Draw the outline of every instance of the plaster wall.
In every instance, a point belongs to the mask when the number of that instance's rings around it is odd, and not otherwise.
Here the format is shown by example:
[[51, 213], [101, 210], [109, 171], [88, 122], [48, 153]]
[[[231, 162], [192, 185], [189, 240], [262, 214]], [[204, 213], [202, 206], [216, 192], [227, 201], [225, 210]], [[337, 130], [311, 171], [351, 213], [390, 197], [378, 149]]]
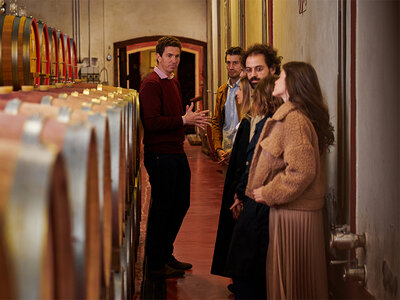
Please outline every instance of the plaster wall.
[[[337, 84], [338, 62], [338, 26], [337, 1], [325, 0], [307, 0], [307, 9], [303, 14], [299, 14], [298, 1], [288, 0], [275, 0], [273, 3], [273, 31], [274, 46], [278, 51], [278, 55], [283, 57], [282, 64], [291, 61], [304, 61], [310, 63], [315, 69], [318, 75], [323, 95], [328, 106], [331, 122], [336, 129], [337, 127]], [[328, 191], [330, 201], [335, 202], [337, 150], [332, 146], [328, 158]]]
[[220, 5], [219, 10], [220, 16], [219, 21], [220, 19], [220, 40], [219, 62], [220, 70], [220, 78], [219, 85], [221, 85], [226, 82], [227, 82], [228, 78], [226, 69], [225, 58], [225, 52], [228, 48], [228, 21], [227, 23], [229, 12], [228, 14], [226, 0], [222, 1], [220, 1]]
[[256, 43], [262, 43], [262, 0], [246, 0], [245, 3], [245, 34], [246, 32], [245, 40], [246, 48]]
[[[206, 1], [201, 0], [80, 0], [81, 52], [81, 58], [89, 56], [88, 13], [88, 1], [90, 1], [90, 56], [99, 58], [99, 66], [101, 70], [104, 66], [108, 70], [110, 84], [112, 85], [113, 61], [109, 62], [105, 61], [105, 57], [109, 52], [113, 55], [113, 43], [144, 36], [165, 35], [172, 35], [185, 37], [205, 42], [207, 41], [206, 22]], [[26, 0], [26, 6], [28, 14], [42, 20], [49, 26], [59, 29], [72, 36], [72, 1], [46, 0], [47, 1]]]
[[240, 25], [239, 3], [239, 0], [231, 0], [230, 4], [231, 30], [231, 46], [240, 46], [240, 42], [239, 38], [240, 34], [239, 29], [240, 31], [239, 23]]
[[399, 152], [400, 127], [399, 118], [399, 84], [400, 80], [399, 73], [399, 7], [399, 1], [357, 1], [357, 88], [357, 227], [357, 231], [361, 233], [365, 232], [367, 236], [366, 256], [365, 261], [367, 268], [367, 288], [377, 299], [398, 298], [400, 293], [397, 291], [397, 297], [390, 293], [390, 286], [384, 283], [387, 278], [382, 272], [384, 260], [386, 262], [391, 274], [400, 279], [400, 240], [399, 201], [400, 197], [399, 188]]

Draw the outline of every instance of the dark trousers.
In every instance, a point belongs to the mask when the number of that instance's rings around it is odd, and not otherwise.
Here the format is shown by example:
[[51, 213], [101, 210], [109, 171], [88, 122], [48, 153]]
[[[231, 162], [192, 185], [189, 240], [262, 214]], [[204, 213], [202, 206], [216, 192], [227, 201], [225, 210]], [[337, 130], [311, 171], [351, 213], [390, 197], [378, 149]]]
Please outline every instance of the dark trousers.
[[256, 277], [251, 279], [249, 278], [233, 278], [233, 281], [235, 293], [235, 300], [259, 299], [266, 300], [266, 278], [264, 277], [258, 278]]
[[227, 273], [231, 275], [233, 279], [235, 292], [235, 299], [266, 299], [266, 261], [269, 239], [269, 206], [258, 203], [247, 197], [243, 203], [244, 207], [240, 214], [235, 226], [229, 251], [226, 266]]
[[144, 154], [144, 164], [148, 173], [151, 186], [151, 201], [148, 219], [146, 245], [146, 250], [149, 269], [158, 269], [162, 267], [171, 259], [173, 251], [173, 245], [182, 223], [190, 204], [190, 187], [191, 173], [186, 154], [160, 154], [148, 152]]

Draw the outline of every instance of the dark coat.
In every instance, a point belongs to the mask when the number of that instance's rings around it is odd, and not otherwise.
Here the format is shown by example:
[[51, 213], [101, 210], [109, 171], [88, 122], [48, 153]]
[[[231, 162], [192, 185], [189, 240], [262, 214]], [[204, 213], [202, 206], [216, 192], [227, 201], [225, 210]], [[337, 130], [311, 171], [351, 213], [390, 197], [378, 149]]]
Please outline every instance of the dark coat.
[[246, 153], [247, 163], [245, 171], [242, 176], [240, 183], [237, 188], [238, 197], [241, 198], [238, 194], [243, 194], [243, 208], [236, 223], [231, 236], [231, 242], [226, 261], [225, 273], [230, 277], [235, 278], [246, 278], [250, 280], [255, 278], [264, 280], [266, 271], [266, 256], [269, 239], [269, 207], [264, 204], [257, 203], [252, 199], [244, 195], [244, 191], [248, 181], [249, 170], [259, 138], [265, 123], [272, 115], [269, 115], [257, 123], [254, 135], [248, 146]]
[[250, 130], [250, 121], [247, 119], [242, 119], [236, 135], [225, 180], [218, 227], [213, 259], [211, 269], [211, 273], [217, 275], [228, 277], [228, 275], [224, 272], [226, 259], [231, 241], [233, 229], [235, 224], [230, 208], [233, 204], [235, 191], [240, 179], [246, 168], [246, 153], [249, 142]]

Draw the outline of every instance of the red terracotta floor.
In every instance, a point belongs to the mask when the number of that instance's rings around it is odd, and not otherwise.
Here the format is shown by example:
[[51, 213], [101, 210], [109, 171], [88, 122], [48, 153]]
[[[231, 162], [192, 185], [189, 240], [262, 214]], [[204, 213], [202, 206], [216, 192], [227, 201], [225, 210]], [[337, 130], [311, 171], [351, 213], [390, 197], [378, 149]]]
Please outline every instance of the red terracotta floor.
[[[192, 146], [185, 142], [185, 149], [191, 169], [191, 205], [183, 223], [174, 246], [174, 254], [177, 259], [189, 262], [193, 264], [193, 269], [186, 272], [184, 277], [167, 280], [167, 300], [206, 299], [234, 299], [234, 296], [227, 289], [227, 285], [231, 282], [228, 278], [212, 275], [210, 273], [212, 259], [217, 228], [224, 180], [224, 177], [219, 166], [201, 151], [201, 146]], [[148, 183], [148, 176], [142, 164], [142, 201], [143, 205], [142, 209], [144, 216], [142, 214], [141, 239], [141, 250], [139, 250], [139, 265], [144, 256], [143, 247], [145, 236], [144, 228], [147, 215], [148, 202], [150, 197], [150, 187]], [[136, 279], [136, 292], [138, 293], [140, 289], [139, 285], [143, 275], [139, 273]], [[141, 268], [138, 264], [137, 270]]]
[[180, 299], [234, 299], [234, 296], [227, 289], [227, 285], [231, 282], [228, 278], [212, 275], [210, 273], [212, 259], [218, 223], [224, 181], [224, 177], [219, 166], [201, 151], [201, 146], [192, 146], [186, 144], [185, 149], [189, 162], [192, 176], [191, 181], [191, 205], [183, 223], [174, 246], [174, 255], [178, 260], [187, 261], [193, 264], [193, 269], [186, 272], [185, 276], [181, 278], [167, 280], [167, 300]]

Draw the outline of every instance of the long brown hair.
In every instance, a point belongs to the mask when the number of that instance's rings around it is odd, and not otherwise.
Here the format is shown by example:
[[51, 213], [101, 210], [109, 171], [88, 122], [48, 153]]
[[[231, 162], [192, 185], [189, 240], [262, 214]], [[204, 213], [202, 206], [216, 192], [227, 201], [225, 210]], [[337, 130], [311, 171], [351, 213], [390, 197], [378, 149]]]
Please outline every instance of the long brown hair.
[[318, 78], [315, 69], [310, 64], [303, 62], [289, 62], [282, 66], [286, 74], [286, 86], [289, 96], [289, 101], [293, 103], [299, 110], [309, 118], [313, 125], [318, 137], [318, 140], [320, 153], [322, 153], [334, 143], [334, 129], [329, 120], [329, 113], [327, 108], [323, 101], [323, 98]]
[[241, 77], [239, 84], [240, 84], [243, 95], [243, 101], [241, 105], [240, 106], [240, 119], [247, 118], [248, 118], [250, 114], [251, 102], [251, 98], [252, 88], [247, 76], [246, 74], [245, 76]]
[[268, 114], [273, 114], [279, 107], [283, 102], [281, 98], [272, 96], [272, 93], [274, 89], [275, 82], [278, 77], [274, 75], [270, 75], [261, 79], [256, 86], [252, 97], [253, 99], [252, 103], [251, 112], [253, 116], [258, 115], [262, 115], [264, 116]]

